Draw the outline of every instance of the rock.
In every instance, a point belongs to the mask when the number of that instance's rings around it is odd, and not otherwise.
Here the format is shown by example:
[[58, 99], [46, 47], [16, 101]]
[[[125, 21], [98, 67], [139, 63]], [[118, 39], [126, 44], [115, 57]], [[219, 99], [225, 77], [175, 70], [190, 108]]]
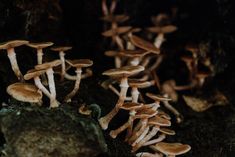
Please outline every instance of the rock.
[[92, 157], [96, 156], [101, 153], [107, 151], [107, 147], [103, 137], [103, 135], [98, 124], [94, 120], [78, 114], [75, 109], [66, 105], [67, 106], [60, 107], [56, 109], [52, 109], [32, 107], [21, 107], [5, 108], [1, 110], [0, 117], [1, 130], [5, 138], [6, 142], [3, 152], [5, 152], [5, 156], [10, 157], [46, 157]]

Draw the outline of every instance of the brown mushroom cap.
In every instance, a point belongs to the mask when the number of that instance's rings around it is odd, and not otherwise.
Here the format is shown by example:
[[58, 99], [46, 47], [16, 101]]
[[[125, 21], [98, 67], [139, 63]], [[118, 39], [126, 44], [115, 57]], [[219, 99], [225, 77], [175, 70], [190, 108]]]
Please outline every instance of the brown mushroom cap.
[[128, 103], [124, 103], [121, 107], [121, 109], [128, 110], [133, 110], [141, 108], [143, 105], [142, 103], [126, 102]]
[[122, 34], [126, 33], [131, 30], [132, 27], [130, 26], [121, 26], [123, 27], [119, 27], [115, 29], [111, 29], [106, 31], [102, 33], [103, 36], [108, 37], [112, 37], [114, 35]]
[[29, 41], [23, 40], [10, 40], [12, 41], [3, 42], [5, 43], [0, 43], [0, 49], [7, 49], [16, 47], [27, 44]]
[[129, 18], [129, 16], [125, 15], [108, 15], [101, 18], [101, 20], [108, 22], [114, 22], [121, 23], [127, 21]]
[[67, 51], [73, 48], [70, 46], [55, 46], [57, 47], [52, 47], [51, 50], [54, 51], [58, 52], [62, 51], [65, 52], [63, 51]]
[[119, 53], [120, 56], [131, 57], [131, 58], [138, 57], [142, 57], [149, 53], [150, 52], [146, 52], [145, 50], [121, 50]]
[[78, 59], [74, 60], [66, 60], [67, 63], [71, 66], [77, 68], [88, 67], [92, 65], [93, 65], [93, 61], [88, 59]]
[[53, 60], [55, 61], [48, 62], [42, 63], [44, 64], [36, 65], [35, 68], [37, 70], [39, 70], [52, 68], [57, 66], [61, 64], [61, 60]]
[[156, 95], [151, 93], [146, 93], [146, 96], [156, 101], [170, 101], [171, 99], [160, 95]]
[[140, 108], [141, 109], [137, 110], [137, 113], [135, 114], [135, 118], [142, 119], [149, 118], [155, 116], [157, 113], [158, 112], [150, 108], [145, 108], [147, 109], [143, 108], [144, 109]]
[[103, 75], [107, 75], [108, 76], [120, 78], [121, 77], [127, 77], [138, 73], [144, 70], [144, 67], [142, 66], [124, 66], [124, 67], [113, 69], [108, 70], [104, 72], [103, 71]]
[[109, 57], [113, 57], [118, 56], [120, 55], [118, 51], [111, 50], [109, 51], [105, 51], [105, 53], [104, 54]]
[[169, 33], [171, 33], [177, 30], [177, 27], [173, 25], [168, 25], [166, 26], [161, 26], [163, 27], [158, 26], [152, 27], [147, 28], [147, 30], [153, 33], [166, 33], [164, 34]]
[[153, 148], [155, 150], [159, 151], [164, 154], [169, 155], [180, 155], [185, 153], [189, 151], [192, 148], [188, 145], [179, 143], [171, 143], [159, 142], [161, 143], [157, 143], [156, 145], [151, 146], [151, 148]]
[[130, 87], [145, 88], [151, 86], [151, 82], [147, 81], [144, 81], [136, 79], [128, 79], [128, 83]]
[[28, 46], [32, 48], [38, 49], [42, 49], [53, 45], [55, 43], [51, 42], [41, 42], [37, 43], [27, 43], [27, 47]]
[[46, 72], [46, 70], [40, 70], [32, 69], [28, 71], [27, 72], [24, 76], [25, 81], [26, 80], [29, 80], [37, 76], [39, 76]]
[[176, 134], [175, 131], [167, 128], [160, 127], [160, 131], [159, 129], [160, 132], [165, 134], [168, 135], [175, 135]]
[[159, 109], [158, 112], [158, 116], [159, 116], [165, 119], [170, 120], [171, 120], [171, 119], [170, 115], [169, 115], [163, 111]]
[[153, 53], [160, 54], [160, 50], [151, 43], [137, 36], [133, 35], [130, 36], [130, 41], [131, 41], [134, 46], [135, 44], [135, 46], [145, 50]]
[[148, 122], [148, 124], [152, 125], [165, 126], [171, 126], [171, 122], [168, 120], [161, 117], [157, 115], [155, 115], [155, 116], [150, 118]]
[[42, 92], [34, 85], [27, 83], [15, 83], [7, 87], [7, 93], [13, 97], [15, 99], [19, 101], [25, 102], [36, 103], [40, 102], [42, 98]]

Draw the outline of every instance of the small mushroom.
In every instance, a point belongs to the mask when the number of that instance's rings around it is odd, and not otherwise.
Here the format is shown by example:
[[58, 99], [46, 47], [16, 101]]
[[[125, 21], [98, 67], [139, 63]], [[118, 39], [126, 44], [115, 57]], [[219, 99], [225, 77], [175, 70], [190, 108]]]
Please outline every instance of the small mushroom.
[[123, 104], [126, 98], [127, 91], [129, 87], [128, 82], [128, 77], [132, 75], [134, 75], [144, 70], [144, 67], [140, 66], [126, 66], [119, 68], [115, 69], [111, 69], [104, 72], [103, 71], [103, 75], [105, 75], [116, 78], [120, 78], [121, 82], [120, 85], [121, 91], [120, 89], [120, 94], [119, 99], [114, 108], [105, 116], [100, 118], [99, 120], [100, 126], [101, 124], [102, 129], [106, 130], [108, 127], [109, 122], [111, 121], [113, 117], [117, 114], [120, 108]]
[[65, 59], [64, 55], [65, 57], [65, 52], [67, 52], [67, 51], [72, 49], [72, 47], [68, 46], [60, 46], [56, 47], [52, 47], [51, 49], [52, 51], [59, 52], [59, 54], [61, 62], [61, 68], [62, 66], [61, 73], [61, 80], [59, 81], [63, 81], [64, 79], [65, 74], [66, 70], [65, 72], [66, 68], [65, 63]]
[[77, 60], [66, 60], [67, 63], [71, 66], [77, 69], [75, 70], [77, 71], [75, 71], [77, 75], [77, 77], [74, 88], [65, 98], [64, 101], [67, 102], [71, 102], [71, 98], [75, 96], [75, 95], [79, 89], [80, 82], [81, 80], [82, 72], [82, 68], [91, 66], [93, 63], [94, 62], [88, 59], [79, 59]]
[[13, 97], [15, 99], [19, 101], [32, 103], [36, 103], [40, 105], [42, 104], [42, 93], [35, 85], [27, 83], [14, 83], [7, 87], [7, 93]]
[[20, 70], [17, 62], [16, 55], [14, 48], [20, 46], [24, 45], [28, 43], [28, 41], [24, 40], [13, 40], [11, 41], [10, 41], [3, 43], [0, 44], [0, 49], [6, 49], [7, 51], [8, 57], [10, 61], [12, 69], [17, 77], [19, 81], [24, 82], [23, 76]]
[[136, 110], [142, 107], [144, 105], [142, 104], [131, 102], [127, 102], [129, 103], [125, 103], [121, 106], [123, 107], [119, 107], [122, 109], [130, 111], [129, 112], [129, 117], [128, 121], [117, 129], [116, 130], [112, 130], [110, 133], [110, 135], [112, 138], [116, 138], [116, 136], [126, 129], [129, 128], [132, 130], [132, 128], [134, 117], [136, 113]]
[[163, 42], [165, 41], [164, 36], [165, 34], [170, 33], [171, 33], [177, 30], [177, 27], [173, 25], [169, 25], [165, 26], [159, 26], [151, 27], [147, 28], [148, 31], [152, 33], [156, 33], [158, 34], [156, 38], [155, 37], [154, 45], [158, 48], [160, 48]]
[[161, 142], [154, 145], [150, 146], [150, 148], [156, 151], [158, 151], [164, 154], [169, 157], [175, 157], [175, 156], [187, 153], [189, 150], [190, 152], [191, 147], [190, 146], [186, 144], [176, 143], [169, 143]]
[[55, 84], [54, 77], [53, 73], [54, 75], [53, 67], [55, 67], [61, 64], [61, 61], [59, 60], [53, 60], [55, 61], [48, 62], [42, 63], [44, 64], [37, 65], [36, 64], [35, 69], [40, 71], [41, 70], [45, 70], [48, 78], [48, 82], [50, 91], [50, 107], [53, 108], [58, 107], [59, 104], [57, 100], [56, 99], [56, 93]]

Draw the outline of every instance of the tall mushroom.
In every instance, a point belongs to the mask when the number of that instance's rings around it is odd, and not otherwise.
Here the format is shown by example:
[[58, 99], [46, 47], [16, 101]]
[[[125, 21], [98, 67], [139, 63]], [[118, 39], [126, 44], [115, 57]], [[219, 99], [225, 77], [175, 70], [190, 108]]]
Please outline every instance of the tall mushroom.
[[126, 66], [119, 68], [115, 69], [111, 69], [104, 72], [103, 71], [103, 75], [106, 75], [111, 77], [120, 78], [121, 82], [120, 85], [121, 91], [120, 89], [120, 94], [119, 99], [114, 108], [105, 116], [100, 118], [99, 120], [100, 126], [101, 124], [102, 129], [106, 130], [108, 127], [109, 123], [112, 119], [118, 112], [120, 108], [123, 104], [126, 98], [127, 91], [129, 86], [128, 83], [128, 77], [132, 75], [136, 74], [144, 70], [144, 67], [140, 66]]
[[71, 102], [71, 98], [74, 97], [74, 96], [77, 92], [79, 89], [80, 82], [81, 80], [82, 72], [82, 68], [91, 66], [93, 63], [94, 62], [88, 59], [79, 59], [77, 60], [66, 60], [67, 63], [71, 66], [75, 68], [76, 68], [76, 72], [75, 70], [77, 77], [74, 88], [65, 98], [64, 101], [67, 102]]
[[57, 52], [59, 52], [59, 54], [61, 62], [61, 68], [62, 66], [61, 71], [61, 77], [60, 81], [63, 81], [64, 79], [64, 77], [66, 72], [65, 68], [66, 70], [65, 63], [65, 59], [64, 55], [65, 57], [65, 52], [66, 52], [71, 49], [73, 48], [69, 46], [59, 46], [57, 47], [52, 47], [51, 50]]
[[3, 43], [0, 44], [0, 49], [6, 49], [7, 51], [8, 57], [10, 61], [12, 69], [17, 77], [19, 81], [24, 82], [23, 76], [20, 70], [17, 62], [16, 55], [14, 48], [20, 46], [24, 45], [28, 43], [28, 41], [24, 40], [13, 40], [11, 41], [10, 41]]
[[48, 78], [48, 82], [51, 96], [50, 103], [50, 107], [53, 108], [58, 107], [59, 104], [57, 100], [56, 99], [56, 91], [55, 86], [54, 77], [53, 73], [54, 75], [53, 67], [55, 67], [61, 64], [61, 61], [59, 60], [53, 60], [55, 61], [48, 62], [38, 65], [35, 66], [35, 69], [38, 70], [45, 70]]

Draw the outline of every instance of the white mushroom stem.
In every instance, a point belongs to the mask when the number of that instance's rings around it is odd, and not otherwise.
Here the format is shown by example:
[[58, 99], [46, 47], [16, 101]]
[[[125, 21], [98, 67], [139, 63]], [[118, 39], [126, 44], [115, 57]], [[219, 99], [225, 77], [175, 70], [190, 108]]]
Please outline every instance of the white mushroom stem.
[[117, 0], [112, 0], [112, 2], [110, 8], [110, 14], [113, 14], [116, 8], [117, 2]]
[[143, 146], [147, 146], [152, 145], [158, 143], [162, 141], [166, 138], [166, 135], [165, 134], [161, 134], [160, 136], [159, 134], [159, 137], [155, 139], [148, 141], [147, 142], [143, 144]]
[[115, 66], [116, 68], [120, 68], [122, 66], [121, 59], [120, 57], [116, 56], [115, 57]]
[[9, 58], [12, 69], [17, 77], [19, 81], [20, 80], [22, 82], [24, 82], [23, 76], [20, 70], [17, 62], [16, 55], [14, 49], [15, 48], [9, 48], [8, 50], [7, 48], [8, 58]]
[[[183, 116], [179, 113], [177, 109], [176, 109], [167, 101], [163, 101], [164, 106], [176, 116], [176, 119], [178, 123], [182, 122], [183, 119], [182, 118]], [[166, 94], [163, 96], [168, 96]]]
[[146, 67], [149, 63], [152, 57], [148, 56], [144, 58], [141, 63], [142, 66]]
[[140, 152], [136, 154], [136, 157], [163, 157], [162, 154], [157, 153], [153, 154], [148, 152]]
[[[92, 70], [88, 68], [87, 70], [86, 68], [86, 73], [85, 73], [81, 75], [81, 79], [84, 79], [89, 77], [93, 75], [93, 74]], [[67, 80], [76, 81], [77, 77], [76, 75], [74, 76], [75, 75], [71, 75], [67, 73], [66, 72], [64, 76]]]
[[[120, 94], [118, 90], [112, 85], [110, 85], [112, 84], [108, 85], [108, 88], [114, 92], [117, 96], [120, 96]], [[132, 97], [126, 97], [125, 100], [127, 101], [131, 101], [132, 99]]]
[[70, 93], [66, 96], [64, 101], [67, 102], [71, 102], [71, 98], [75, 96], [75, 95], [79, 89], [81, 78], [82, 71], [81, 68], [77, 68], [75, 72], [76, 72], [77, 77], [74, 88]]
[[59, 104], [57, 100], [56, 99], [56, 92], [54, 78], [54, 72], [52, 68], [49, 68], [46, 72], [48, 78], [48, 82], [51, 95], [50, 104], [50, 108], [54, 108], [59, 106]]
[[159, 33], [155, 39], [154, 44], [157, 48], [160, 48], [165, 39], [164, 38], [164, 33]]
[[37, 49], [37, 62], [38, 64], [42, 64], [43, 58], [43, 54], [44, 56], [43, 51], [42, 49]]
[[140, 57], [136, 57], [132, 59], [131, 58], [130, 65], [135, 66], [139, 65], [140, 61]]
[[139, 137], [138, 135], [138, 138], [132, 143], [132, 147], [136, 147], [134, 146], [139, 143], [148, 133], [150, 128], [148, 125], [143, 132], [142, 131], [142, 135], [141, 133]]
[[37, 87], [49, 98], [51, 99], [51, 95], [49, 91], [45, 88], [41, 82], [40, 78], [39, 77], [39, 76], [35, 77], [34, 78], [34, 82]]
[[132, 131], [132, 136], [130, 137], [128, 141], [130, 143], [128, 144], [132, 144], [135, 143], [136, 139], [145, 131], [147, 126], [148, 120], [147, 118], [143, 119], [140, 119], [139, 124], [138, 122], [137, 128], [140, 128], [137, 130], [138, 129], [134, 129], [133, 133]]
[[124, 77], [121, 81], [120, 86], [121, 90], [120, 94], [119, 99], [115, 106], [108, 114], [103, 117], [102, 116], [99, 120], [99, 123], [104, 131], [105, 130], [108, 128], [109, 123], [112, 119], [118, 112], [120, 108], [123, 104], [126, 98], [127, 91], [129, 87], [128, 82], [128, 81], [127, 77]]
[[139, 92], [137, 87], [132, 87], [131, 96], [132, 94], [132, 102], [137, 103], [138, 101], [139, 96], [140, 92]]
[[123, 40], [117, 35], [115, 35], [114, 40], [117, 44], [119, 48], [119, 49], [124, 50]]
[[65, 57], [64, 59], [65, 53], [62, 51], [60, 51], [59, 54], [61, 62], [61, 80], [59, 81], [63, 81], [64, 80], [65, 72], [66, 72], [65, 69], [66, 68], [65, 65]]
[[105, 16], [107, 16], [109, 13], [106, 2], [106, 0], [102, 0], [102, 11]]
[[131, 110], [129, 113], [130, 116], [129, 117], [128, 121], [117, 129], [116, 130], [112, 130], [110, 133], [110, 135], [112, 138], [116, 138], [118, 134], [119, 134], [125, 130], [126, 129], [130, 127], [131, 126], [132, 126], [134, 118], [134, 116], [136, 113], [136, 111], [135, 110]]
[[150, 132], [143, 138], [138, 142], [137, 141], [136, 145], [131, 145], [134, 146], [132, 149], [133, 152], [137, 151], [142, 145], [143, 147], [143, 144], [150, 140], [150, 139], [156, 135], [160, 128], [155, 126], [154, 126]]
[[128, 42], [127, 40], [126, 45], [127, 50], [135, 50], [135, 46], [129, 41]]

